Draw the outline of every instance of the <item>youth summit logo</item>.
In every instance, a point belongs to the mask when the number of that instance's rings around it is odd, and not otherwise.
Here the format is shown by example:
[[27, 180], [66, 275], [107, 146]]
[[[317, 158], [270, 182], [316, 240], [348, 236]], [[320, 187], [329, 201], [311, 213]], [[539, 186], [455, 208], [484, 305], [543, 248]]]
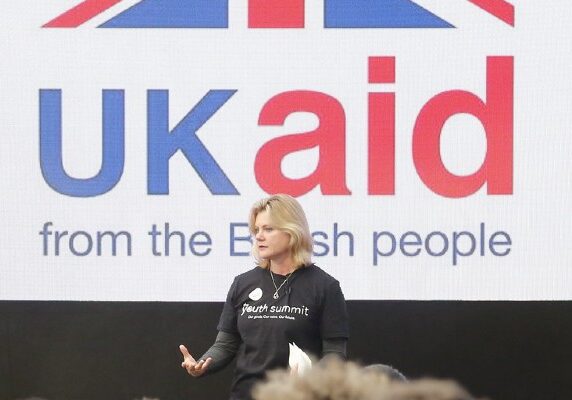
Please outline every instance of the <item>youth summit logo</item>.
[[[410, 0], [324, 0], [324, 28], [342, 29], [348, 28], [455, 28], [455, 26], [429, 10]], [[229, 0], [141, 0], [97, 27], [102, 28], [229, 28]], [[305, 0], [248, 0], [248, 28], [305, 28]], [[73, 28], [78, 27], [104, 12], [118, 5], [123, 0], [85, 0], [42, 26], [46, 28]], [[457, 0], [469, 2], [509, 25], [514, 27], [515, 19], [514, 6], [506, 0]]]

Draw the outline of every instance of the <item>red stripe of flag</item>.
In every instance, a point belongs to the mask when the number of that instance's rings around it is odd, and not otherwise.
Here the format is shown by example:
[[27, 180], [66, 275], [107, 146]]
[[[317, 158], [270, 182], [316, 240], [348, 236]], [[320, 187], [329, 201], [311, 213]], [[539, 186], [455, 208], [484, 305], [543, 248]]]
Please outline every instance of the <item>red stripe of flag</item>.
[[77, 27], [113, 6], [122, 0], [86, 0], [73, 8], [65, 12], [44, 25], [42, 27], [55, 28], [73, 28]]
[[498, 18], [508, 24], [514, 27], [515, 21], [515, 11], [513, 5], [504, 0], [468, 0], [474, 4]]
[[304, 28], [305, 4], [305, 0], [249, 0], [248, 4], [249, 8], [248, 15], [248, 28]]

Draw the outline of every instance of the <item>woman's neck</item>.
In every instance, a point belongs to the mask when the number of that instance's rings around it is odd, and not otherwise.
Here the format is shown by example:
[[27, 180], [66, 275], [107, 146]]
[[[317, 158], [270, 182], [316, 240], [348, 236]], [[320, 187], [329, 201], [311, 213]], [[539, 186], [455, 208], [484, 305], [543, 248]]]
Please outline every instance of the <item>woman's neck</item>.
[[271, 260], [270, 263], [270, 269], [273, 273], [281, 275], [286, 275], [294, 271], [294, 267], [293, 262], [290, 258], [287, 259], [278, 261], [276, 260]]

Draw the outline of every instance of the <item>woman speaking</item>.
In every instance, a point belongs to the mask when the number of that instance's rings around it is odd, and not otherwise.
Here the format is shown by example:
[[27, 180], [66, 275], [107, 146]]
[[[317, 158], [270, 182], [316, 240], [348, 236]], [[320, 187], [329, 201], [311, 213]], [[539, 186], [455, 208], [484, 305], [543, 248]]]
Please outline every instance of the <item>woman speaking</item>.
[[316, 357], [346, 356], [346, 345], [349, 334], [345, 301], [338, 281], [311, 262], [312, 240], [305, 214], [299, 203], [291, 196], [280, 194], [263, 199], [255, 203], [250, 212], [249, 229], [253, 237], [253, 253], [258, 265], [249, 271], [235, 277], [227, 296], [217, 329], [218, 333], [214, 344], [199, 360], [194, 359], [185, 346], [179, 346], [184, 358], [182, 365], [192, 377], [197, 377], [220, 370], [237, 355], [237, 361], [230, 396], [231, 400], [251, 400], [251, 390], [254, 384], [264, 378], [265, 372], [275, 368], [287, 368], [289, 357], [289, 343], [294, 343], [305, 352]]

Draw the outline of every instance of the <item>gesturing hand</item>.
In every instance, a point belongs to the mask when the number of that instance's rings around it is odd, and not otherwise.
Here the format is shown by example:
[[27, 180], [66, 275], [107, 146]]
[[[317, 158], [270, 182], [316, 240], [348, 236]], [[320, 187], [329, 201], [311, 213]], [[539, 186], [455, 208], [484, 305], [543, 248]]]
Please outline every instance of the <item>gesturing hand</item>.
[[183, 356], [183, 361], [180, 366], [185, 369], [188, 373], [190, 375], [194, 377], [198, 377], [204, 374], [207, 370], [212, 361], [212, 357], [209, 357], [205, 360], [201, 360], [200, 359], [198, 363], [191, 355], [187, 349], [184, 345], [180, 345], [179, 348]]

